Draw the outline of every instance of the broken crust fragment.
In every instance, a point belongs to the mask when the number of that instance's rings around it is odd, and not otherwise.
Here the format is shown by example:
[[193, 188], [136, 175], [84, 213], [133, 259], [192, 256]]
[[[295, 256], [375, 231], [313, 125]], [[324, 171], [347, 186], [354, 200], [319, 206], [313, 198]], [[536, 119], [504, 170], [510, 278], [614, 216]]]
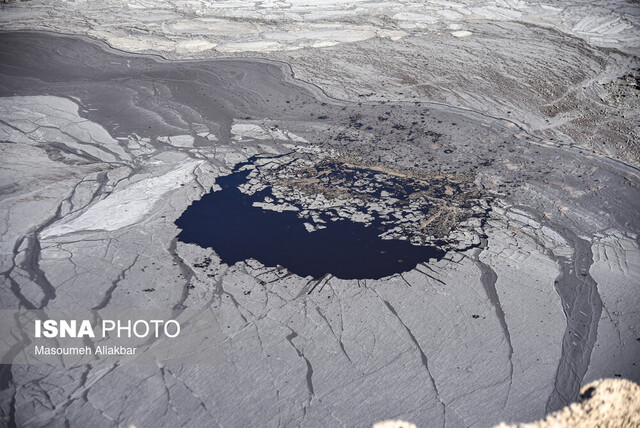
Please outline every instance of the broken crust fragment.
[[625, 428], [640, 427], [640, 386], [626, 379], [603, 379], [588, 384], [581, 389], [579, 402], [573, 403], [558, 411], [548, 415], [540, 421], [524, 424], [509, 425], [502, 423], [493, 428], [549, 428], [553, 427], [610, 428]]

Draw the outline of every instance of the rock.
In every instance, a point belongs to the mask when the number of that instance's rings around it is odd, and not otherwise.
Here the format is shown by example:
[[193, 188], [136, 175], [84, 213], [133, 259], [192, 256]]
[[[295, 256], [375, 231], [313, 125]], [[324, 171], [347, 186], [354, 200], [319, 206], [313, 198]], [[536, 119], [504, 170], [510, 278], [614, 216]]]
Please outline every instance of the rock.
[[400, 420], [389, 420], [385, 421], [379, 422], [373, 425], [373, 428], [417, 428], [416, 425], [411, 423]]
[[640, 387], [635, 383], [625, 379], [602, 379], [588, 384], [581, 389], [579, 401], [549, 415], [537, 422], [508, 425], [504, 423], [499, 424], [495, 428], [547, 428], [558, 427], [605, 428], [632, 428], [640, 426]]

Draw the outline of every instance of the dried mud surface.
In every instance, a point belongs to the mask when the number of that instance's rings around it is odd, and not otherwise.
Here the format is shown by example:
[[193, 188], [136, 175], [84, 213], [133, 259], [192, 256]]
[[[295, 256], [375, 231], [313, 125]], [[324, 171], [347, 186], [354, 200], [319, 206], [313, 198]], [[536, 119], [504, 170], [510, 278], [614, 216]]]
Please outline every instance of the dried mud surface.
[[[536, 420], [576, 399], [583, 383], [603, 377], [619, 376], [638, 381], [640, 282], [640, 176], [636, 168], [575, 143], [572, 138], [534, 126], [543, 116], [531, 113], [548, 101], [541, 88], [483, 87], [484, 99], [466, 98], [466, 110], [413, 98], [390, 102], [361, 92], [384, 87], [374, 65], [367, 80], [358, 81], [331, 47], [308, 56], [304, 49], [272, 55], [309, 67], [296, 75], [323, 88], [292, 78], [292, 69], [284, 63], [245, 59], [176, 61], [119, 52], [87, 39], [41, 33], [0, 33], [0, 121], [2, 236], [0, 305], [4, 308], [187, 308], [214, 312], [225, 335], [218, 346], [225, 358], [216, 365], [86, 365], [63, 368], [47, 365], [5, 365], [0, 396], [3, 421], [10, 426], [218, 425], [223, 426], [366, 426], [383, 419], [403, 419], [420, 425], [485, 426], [504, 421]], [[195, 201], [216, 187], [216, 180], [255, 155], [265, 159], [254, 163], [245, 193], [270, 185], [277, 199], [264, 201], [263, 210], [294, 206], [317, 229], [324, 215], [366, 222], [369, 214], [388, 222], [389, 238], [413, 239], [416, 244], [446, 239], [448, 252], [441, 260], [417, 265], [413, 270], [380, 279], [301, 278], [277, 266], [265, 266], [253, 260], [224, 265], [214, 250], [180, 242], [174, 221]], [[611, 66], [629, 63], [632, 53], [604, 53], [573, 39], [566, 54], [568, 68], [579, 62], [587, 80]], [[624, 82], [602, 86], [617, 104], [612, 111], [633, 111], [634, 75], [626, 71]], [[580, 127], [568, 118], [565, 134], [610, 131], [609, 124]], [[341, 46], [340, 55], [367, 54], [366, 43], [387, 43], [377, 39]], [[551, 57], [544, 65], [561, 76], [572, 75]], [[494, 24], [497, 32], [513, 26], [526, 38], [525, 24]], [[452, 96], [467, 93], [460, 81], [451, 81]], [[494, 117], [493, 113], [509, 108], [513, 121]], [[327, 82], [322, 67], [346, 80]], [[426, 68], [396, 62], [409, 74]], [[418, 38], [394, 45], [399, 51]], [[396, 64], [381, 66], [394, 76]], [[549, 91], [555, 91], [554, 75], [549, 75]], [[333, 65], [323, 56], [336, 54]], [[435, 59], [432, 67], [448, 67]], [[508, 69], [495, 75], [504, 80]]]

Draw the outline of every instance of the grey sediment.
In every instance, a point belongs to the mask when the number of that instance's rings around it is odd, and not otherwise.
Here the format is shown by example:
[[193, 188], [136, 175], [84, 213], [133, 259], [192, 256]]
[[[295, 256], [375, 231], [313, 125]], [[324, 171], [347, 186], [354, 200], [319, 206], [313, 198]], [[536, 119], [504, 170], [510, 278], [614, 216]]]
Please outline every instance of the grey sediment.
[[[81, 118], [100, 124], [132, 158], [109, 163], [59, 144], [56, 149], [99, 172], [100, 187], [85, 202], [72, 207], [72, 216], [56, 207], [47, 218], [18, 236], [14, 249], [14, 262], [19, 251], [27, 251], [27, 263], [5, 269], [2, 276], [20, 306], [34, 309], [55, 302], [56, 306], [110, 308], [155, 304], [177, 309], [196, 307], [214, 310], [226, 324], [228, 340], [218, 344], [230, 355], [217, 372], [180, 368], [187, 389], [201, 391], [200, 404], [209, 399], [240, 418], [248, 414], [248, 406], [261, 415], [276, 410], [284, 422], [295, 425], [331, 405], [346, 425], [358, 425], [372, 408], [361, 404], [369, 400], [386, 412], [418, 412], [421, 426], [451, 416], [460, 412], [460, 422], [508, 407], [515, 413], [534, 405], [534, 411], [553, 410], [575, 398], [590, 363], [602, 307], [597, 284], [589, 274], [594, 258], [588, 238], [611, 228], [631, 234], [639, 230], [638, 170], [590, 151], [533, 137], [508, 120], [431, 102], [346, 102], [329, 97], [317, 86], [296, 79], [289, 64], [270, 60], [233, 58], [181, 61], [123, 53], [91, 38], [22, 32], [1, 34], [0, 55], [16, 61], [0, 63], [0, 92], [3, 97], [51, 95], [77, 102]], [[302, 146], [347, 153], [367, 164], [453, 175], [464, 171], [484, 193], [481, 199], [490, 206], [503, 200], [523, 207], [536, 220], [562, 236], [573, 247], [574, 256], [557, 256], [541, 241], [525, 250], [556, 262], [559, 270], [554, 292], [550, 283], [541, 294], [549, 306], [561, 300], [566, 325], [558, 308], [556, 329], [564, 328], [561, 343], [548, 344], [507, 322], [518, 308], [498, 294], [496, 269], [479, 259], [491, 238], [481, 233], [486, 225], [453, 227], [481, 239], [458, 250], [469, 257], [459, 264], [455, 249], [439, 264], [422, 263], [409, 273], [376, 281], [344, 281], [327, 276], [315, 281], [242, 262], [224, 267], [210, 250], [177, 242], [174, 221], [187, 206], [207, 192], [216, 177], [201, 181], [195, 172], [191, 182], [177, 189], [142, 220], [123, 231], [94, 230], [67, 237], [42, 240], [53, 248], [57, 245], [78, 268], [89, 272], [95, 266], [79, 257], [83, 250], [115, 267], [92, 286], [59, 291], [67, 282], [62, 261], [43, 263], [39, 232], [89, 211], [98, 201], [117, 196], [121, 186], [154, 176], [156, 161], [170, 167], [186, 158], [200, 160], [226, 175], [237, 164], [266, 148], [290, 154], [292, 141], [240, 139], [230, 130], [235, 122], [267, 127], [277, 125], [308, 140]], [[517, 378], [513, 363], [523, 338], [550, 346], [541, 356], [560, 355], [551, 383], [539, 385], [552, 395], [516, 401], [522, 383], [514, 380], [503, 401], [504, 377]], [[277, 387], [273, 379], [252, 378], [249, 393], [261, 392], [247, 401], [240, 389], [220, 387], [239, 383], [236, 364], [266, 374], [278, 364], [286, 368]], [[186, 134], [198, 138], [193, 122], [201, 124], [219, 139], [215, 142], [197, 140], [197, 147], [172, 147], [156, 138]], [[103, 252], [108, 245], [142, 252], [172, 271], [144, 272], [140, 261]], [[1, 381], [8, 389], [38, 381], [38, 370], [15, 371], [4, 365]], [[4, 403], [10, 425], [24, 421], [27, 395], [15, 394]], [[500, 343], [501, 358], [486, 359], [486, 367], [474, 366], [474, 357], [457, 368], [456, 354], [490, 353], [489, 343]], [[456, 306], [470, 302], [495, 317], [492, 329], [484, 329]], [[388, 287], [380, 314], [370, 310], [361, 283], [367, 288]], [[22, 294], [18, 268], [28, 273], [31, 288], [46, 295], [39, 303]], [[125, 141], [132, 135], [148, 139], [149, 154], [135, 155]], [[263, 391], [276, 387], [279, 397], [302, 397], [303, 403], [272, 402]], [[480, 336], [478, 348], [462, 348], [458, 336], [471, 332]], [[118, 397], [132, 384], [121, 385], [113, 378], [101, 387]], [[364, 400], [356, 394], [365, 381], [376, 393]], [[136, 385], [140, 406], [148, 405], [145, 385]], [[425, 371], [431, 378], [406, 379], [408, 363], [418, 375]], [[129, 367], [115, 367], [120, 380], [132, 378]], [[79, 411], [89, 408], [89, 385], [80, 382], [86, 398]], [[63, 405], [53, 413], [68, 412], [71, 421], [80, 415]], [[60, 48], [56, 54], [39, 55], [39, 47]], [[329, 328], [322, 330], [312, 316], [324, 316]], [[51, 369], [52, 382], [70, 375]], [[139, 291], [153, 280], [156, 294]], [[450, 337], [440, 332], [453, 325], [459, 326]], [[124, 178], [111, 178], [105, 173], [118, 169]], [[81, 247], [82, 239], [95, 241], [95, 248]], [[164, 368], [148, 375], [163, 381]], [[522, 231], [503, 229], [512, 238]], [[34, 409], [46, 419], [47, 408]], [[18, 46], [11, 54], [5, 41]], [[223, 151], [239, 156], [228, 161]], [[189, 416], [200, 414], [197, 405]], [[250, 336], [254, 324], [258, 337]]]

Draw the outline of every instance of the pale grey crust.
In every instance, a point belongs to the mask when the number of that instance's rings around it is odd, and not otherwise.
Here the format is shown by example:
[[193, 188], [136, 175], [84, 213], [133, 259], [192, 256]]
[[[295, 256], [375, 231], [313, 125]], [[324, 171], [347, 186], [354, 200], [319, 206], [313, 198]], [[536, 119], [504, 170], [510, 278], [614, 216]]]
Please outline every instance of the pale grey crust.
[[[284, 64], [247, 60], [176, 62], [119, 54], [79, 39], [36, 33], [2, 33], [1, 94], [3, 245], [1, 303], [3, 308], [188, 308], [216, 311], [225, 339], [218, 345], [228, 359], [217, 366], [85, 366], [65, 369], [41, 365], [5, 367], [1, 402], [6, 423], [21, 426], [205, 425], [244, 426], [367, 426], [378, 420], [398, 418], [426, 426], [490, 425], [502, 420], [534, 420], [576, 398], [581, 384], [597, 378], [620, 375], [637, 381], [640, 347], [637, 319], [640, 252], [638, 248], [639, 178], [637, 169], [595, 153], [530, 135], [509, 121], [432, 103], [356, 103], [333, 100], [295, 79]], [[256, 153], [293, 153], [314, 163], [336, 153], [387, 169], [469, 175], [487, 207], [483, 225], [459, 225], [460, 241], [478, 239], [478, 246], [393, 277], [377, 280], [306, 279], [252, 261], [223, 266], [213, 250], [179, 243], [174, 220], [237, 163]]]
[[341, 0], [307, 3], [298, 1], [239, 3], [220, 8], [205, 2], [159, 0], [151, 3], [141, 0], [113, 3], [107, 8], [99, 1], [78, 2], [61, 0], [55, 3], [40, 0], [3, 6], [0, 28], [7, 30], [33, 29], [92, 36], [124, 51], [158, 54], [171, 59], [208, 58], [225, 56], [258, 57], [288, 61], [301, 79], [320, 85], [332, 96], [352, 100], [426, 100], [440, 102], [512, 120], [539, 137], [563, 136], [563, 140], [598, 151], [638, 166], [640, 109], [639, 85], [628, 85], [639, 70], [640, 22], [637, 6], [631, 0], [581, 2], [558, 0], [551, 4], [537, 1], [504, 2], [496, 0], [416, 3], [403, 0], [392, 2], [359, 1], [355, 7], [346, 7]]

